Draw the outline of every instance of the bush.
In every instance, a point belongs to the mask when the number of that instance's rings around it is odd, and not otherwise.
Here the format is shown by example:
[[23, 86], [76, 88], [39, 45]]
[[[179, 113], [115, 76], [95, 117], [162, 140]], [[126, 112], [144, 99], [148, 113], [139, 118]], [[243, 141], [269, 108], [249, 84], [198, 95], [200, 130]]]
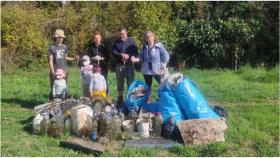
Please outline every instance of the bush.
[[2, 34], [1, 38], [2, 42], [1, 47], [3, 48], [2, 55], [3, 58], [2, 61], [8, 61], [1, 65], [1, 69], [4, 71], [9, 69], [10, 65], [15, 65], [11, 67], [24, 68], [30, 68], [36, 65], [36, 69], [41, 66], [47, 63], [46, 52], [49, 42], [48, 38], [44, 34], [44, 29], [42, 23], [46, 18], [42, 12], [42, 11], [26, 9], [19, 5], [18, 4], [14, 5], [10, 4], [2, 9], [2, 21], [1, 25], [2, 29]]

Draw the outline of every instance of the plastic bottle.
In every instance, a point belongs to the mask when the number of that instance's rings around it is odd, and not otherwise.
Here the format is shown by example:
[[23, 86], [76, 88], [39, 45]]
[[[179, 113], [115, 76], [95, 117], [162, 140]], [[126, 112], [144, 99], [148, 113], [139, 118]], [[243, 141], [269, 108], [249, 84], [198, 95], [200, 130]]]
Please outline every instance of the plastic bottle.
[[128, 118], [132, 120], [136, 120], [138, 117], [138, 115], [135, 109], [131, 109], [131, 110], [128, 115]]
[[49, 123], [49, 115], [50, 114], [46, 113], [41, 114], [43, 115], [43, 120], [42, 120], [40, 125], [42, 130], [43, 135], [44, 134], [47, 134], [48, 133]]
[[162, 117], [160, 112], [156, 113], [154, 118], [153, 121], [153, 136], [156, 137], [160, 137], [161, 135], [161, 129], [163, 121]]
[[71, 130], [71, 118], [70, 117], [66, 117], [64, 121], [64, 133], [66, 134], [70, 134]]
[[92, 122], [92, 129], [91, 136], [90, 137], [92, 141], [96, 141], [98, 138], [98, 133], [97, 128], [98, 130], [97, 118], [95, 117], [93, 117]]
[[121, 127], [122, 121], [120, 117], [116, 115], [115, 114], [112, 120], [111, 133], [111, 138], [113, 139], [117, 139], [121, 138]]

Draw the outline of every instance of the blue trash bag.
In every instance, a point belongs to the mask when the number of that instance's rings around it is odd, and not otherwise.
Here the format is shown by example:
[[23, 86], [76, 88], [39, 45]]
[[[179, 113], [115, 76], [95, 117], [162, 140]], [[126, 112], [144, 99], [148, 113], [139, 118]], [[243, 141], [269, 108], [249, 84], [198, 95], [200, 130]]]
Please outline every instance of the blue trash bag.
[[[136, 111], [140, 108], [142, 107], [146, 100], [148, 96], [148, 86], [144, 83], [146, 82], [139, 80], [134, 81], [129, 87], [128, 90], [126, 97], [125, 106], [126, 104], [127, 109], [130, 111], [134, 110]], [[143, 86], [146, 93], [143, 93], [146, 95], [139, 97], [135, 97], [134, 92], [135, 94], [135, 91], [138, 86]]]
[[155, 102], [156, 103], [145, 104], [144, 103], [143, 108], [148, 111], [153, 113], [160, 112], [162, 116], [163, 120], [163, 124], [167, 121], [170, 116], [173, 115], [176, 124], [177, 126], [177, 122], [178, 122], [185, 119], [183, 118], [182, 117], [181, 112], [178, 106], [178, 104], [175, 98], [173, 93], [170, 89], [166, 88], [167, 89], [162, 89], [162, 91], [158, 90], [159, 101]]
[[176, 124], [177, 126], [177, 122], [178, 122], [185, 119], [181, 117], [183, 116], [182, 115], [178, 104], [176, 100], [172, 91], [162, 91], [158, 93], [160, 99], [159, 100], [158, 112], [160, 112], [162, 116], [163, 120], [163, 123], [165, 123], [172, 114], [173, 116]]
[[219, 118], [219, 116], [209, 107], [207, 102], [196, 86], [190, 79], [186, 78], [184, 80], [179, 83], [174, 91], [174, 95], [181, 111], [183, 116], [188, 119], [192, 119], [209, 118]]

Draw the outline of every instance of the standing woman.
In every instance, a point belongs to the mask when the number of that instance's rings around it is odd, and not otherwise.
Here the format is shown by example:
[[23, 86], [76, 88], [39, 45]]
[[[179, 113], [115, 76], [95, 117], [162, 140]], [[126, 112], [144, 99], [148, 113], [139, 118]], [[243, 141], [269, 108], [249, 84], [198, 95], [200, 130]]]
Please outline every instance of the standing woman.
[[155, 79], [159, 84], [165, 72], [167, 63], [168, 63], [169, 59], [170, 59], [169, 54], [165, 48], [164, 47], [162, 43], [158, 42], [155, 41], [155, 36], [153, 32], [149, 31], [148, 30], [145, 34], [145, 43], [140, 53], [139, 58], [132, 57], [131, 60], [134, 62], [140, 62], [141, 64], [141, 71], [143, 74], [146, 83], [149, 89], [149, 95], [147, 99], [147, 103], [151, 102], [152, 83], [152, 79], [155, 78]]
[[54, 39], [54, 44], [50, 45], [49, 49], [48, 50], [49, 58], [48, 56], [49, 61], [50, 73], [50, 82], [51, 90], [49, 98], [51, 101], [53, 98], [52, 93], [53, 95], [53, 87], [55, 76], [55, 71], [58, 69], [63, 69], [65, 74], [66, 74], [66, 83], [67, 81], [68, 74], [67, 71], [67, 65], [66, 61], [72, 61], [80, 58], [77, 55], [76, 58], [70, 57], [68, 57], [68, 47], [64, 44], [62, 43], [65, 37], [64, 32], [63, 30], [59, 29], [57, 29], [53, 37]]
[[101, 32], [97, 31], [93, 34], [92, 38], [92, 42], [87, 46], [87, 53], [91, 60], [91, 63], [92, 65], [99, 64], [99, 65], [101, 69], [101, 73], [104, 77], [106, 81], [107, 85], [107, 89], [106, 91], [107, 95], [109, 92], [108, 79], [107, 81], [108, 71], [108, 67], [107, 63], [109, 60], [109, 51], [107, 47], [102, 43], [100, 42], [102, 41]]

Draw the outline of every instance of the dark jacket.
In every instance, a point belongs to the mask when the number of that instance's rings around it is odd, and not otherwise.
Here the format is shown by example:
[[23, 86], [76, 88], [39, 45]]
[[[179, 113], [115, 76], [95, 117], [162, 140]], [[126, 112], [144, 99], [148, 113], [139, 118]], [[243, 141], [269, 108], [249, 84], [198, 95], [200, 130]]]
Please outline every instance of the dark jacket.
[[117, 39], [113, 46], [112, 51], [112, 56], [114, 57], [116, 64], [123, 64], [121, 53], [127, 53], [129, 55], [129, 59], [127, 63], [126, 61], [126, 64], [132, 64], [131, 59], [130, 61], [131, 56], [135, 56], [135, 58], [138, 54], [137, 46], [136, 45], [132, 38], [130, 38], [128, 37], [126, 41], [123, 41], [119, 39]]
[[107, 70], [107, 63], [109, 60], [109, 50], [107, 48], [104, 44], [102, 44], [97, 47], [95, 44], [96, 43], [90, 43], [87, 47], [87, 53], [91, 60], [91, 63], [94, 64], [96, 63], [97, 65], [97, 61], [96, 60], [92, 60], [92, 57], [94, 57], [98, 55], [105, 58], [103, 59], [105, 60], [100, 61], [100, 67], [102, 68], [106, 68]]

